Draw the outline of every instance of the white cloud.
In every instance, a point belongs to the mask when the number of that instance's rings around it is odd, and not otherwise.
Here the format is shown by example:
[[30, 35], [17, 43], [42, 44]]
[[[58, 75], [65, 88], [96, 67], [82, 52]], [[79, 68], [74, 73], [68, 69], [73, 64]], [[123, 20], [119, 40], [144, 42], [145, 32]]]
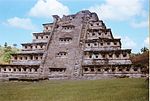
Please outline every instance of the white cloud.
[[36, 29], [35, 24], [34, 26], [29, 18], [22, 18], [14, 17], [9, 19], [4, 23], [6, 24], [14, 27], [23, 29], [28, 30], [35, 30]]
[[89, 10], [97, 13], [100, 18], [101, 19], [106, 20], [104, 19], [109, 20], [126, 20], [134, 17], [138, 15], [141, 16], [145, 14], [146, 13], [143, 7], [143, 0], [106, 0], [105, 3], [93, 6], [89, 8]]
[[117, 34], [112, 35], [115, 37], [113, 38], [120, 38], [121, 39], [122, 47], [123, 48], [127, 48], [131, 49], [135, 48], [137, 44], [135, 43], [137, 42], [135, 42], [127, 36], [121, 36]]
[[36, 4], [30, 9], [29, 14], [30, 16], [39, 17], [51, 17], [51, 15], [57, 15], [62, 16], [64, 14], [68, 14], [69, 12], [69, 11], [68, 7], [64, 5], [56, 0], [38, 0]]
[[149, 46], [149, 37], [146, 37], [145, 41], [144, 39], [144, 44], [148, 46]]
[[136, 22], [132, 22], [131, 25], [133, 28], [142, 28], [150, 26], [149, 25], [148, 19], [147, 21]]
[[121, 36], [117, 34], [113, 34], [114, 38], [121, 38]]
[[136, 47], [136, 43], [131, 39], [129, 37], [125, 36], [126, 37], [121, 37], [122, 42], [121, 40], [122, 44], [122, 48], [127, 48], [132, 49]]

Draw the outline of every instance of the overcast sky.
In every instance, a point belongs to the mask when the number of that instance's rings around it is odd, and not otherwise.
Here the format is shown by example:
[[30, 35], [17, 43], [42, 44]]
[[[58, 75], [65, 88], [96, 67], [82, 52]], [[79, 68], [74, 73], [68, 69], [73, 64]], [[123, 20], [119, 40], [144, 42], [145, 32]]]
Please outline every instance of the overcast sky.
[[21, 43], [28, 42], [32, 42], [32, 33], [35, 32], [42, 32], [42, 24], [44, 23], [48, 23], [53, 21], [51, 15], [56, 14], [60, 16], [64, 15], [73, 14], [79, 12], [79, 11], [87, 9], [93, 12], [96, 12], [101, 20], [103, 20], [107, 27], [107, 28], [111, 28], [113, 34], [115, 38], [121, 38], [122, 46], [122, 48], [131, 48], [133, 53], [134, 52], [139, 52], [142, 47], [146, 46], [148, 47], [149, 40], [148, 27], [148, 18], [149, 8], [148, 10], [149, 5], [147, 4], [149, 4], [148, 0], [0, 0], [0, 45], [3, 45], [6, 41], [9, 45], [16, 44], [21, 48]]

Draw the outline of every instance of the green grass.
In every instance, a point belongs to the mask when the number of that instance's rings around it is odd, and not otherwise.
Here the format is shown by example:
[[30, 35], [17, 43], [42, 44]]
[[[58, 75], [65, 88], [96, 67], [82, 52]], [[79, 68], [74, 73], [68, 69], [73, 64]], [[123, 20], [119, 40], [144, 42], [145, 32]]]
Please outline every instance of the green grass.
[[97, 80], [93, 80], [73, 81], [69, 80], [71, 81], [62, 80], [56, 81], [57, 80], [50, 81], [30, 82], [0, 82], [0, 101], [148, 101], [148, 88], [146, 83], [144, 79], [131, 79], [127, 78], [129, 79], [115, 79]]

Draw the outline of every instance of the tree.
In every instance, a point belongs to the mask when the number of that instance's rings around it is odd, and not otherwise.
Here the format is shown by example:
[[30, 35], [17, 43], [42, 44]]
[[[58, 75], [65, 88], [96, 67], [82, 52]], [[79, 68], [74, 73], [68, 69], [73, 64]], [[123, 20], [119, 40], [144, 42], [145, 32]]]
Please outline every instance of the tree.
[[16, 45], [18, 44], [13, 44], [14, 47], [18, 46]]
[[141, 50], [142, 53], [149, 51], [150, 50], [146, 47], [143, 47]]
[[7, 45], [7, 42], [5, 42], [4, 46], [6, 49]]
[[132, 53], [131, 52], [130, 57], [133, 57], [141, 55], [141, 53], [139, 52], [137, 53]]
[[12, 51], [12, 50], [11, 46], [8, 46], [4, 48], [4, 52], [8, 52]]
[[11, 57], [11, 53], [13, 52], [10, 51], [8, 52], [7, 52], [4, 54], [3, 61], [7, 63], [10, 63]]
[[[0, 56], [1, 58], [0, 63], [10, 63], [11, 59], [11, 54], [13, 54], [17, 52], [18, 50], [18, 49], [14, 47], [8, 46], [7, 42], [6, 41], [3, 47], [0, 47]], [[12, 45], [15, 46], [16, 46], [16, 44]]]

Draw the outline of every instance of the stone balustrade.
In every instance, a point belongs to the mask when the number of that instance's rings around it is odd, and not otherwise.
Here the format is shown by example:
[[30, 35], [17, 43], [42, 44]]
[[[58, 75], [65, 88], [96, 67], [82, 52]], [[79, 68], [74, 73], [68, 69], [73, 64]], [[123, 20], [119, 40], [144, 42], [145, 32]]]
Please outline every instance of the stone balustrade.
[[121, 65], [125, 64], [123, 65], [131, 64], [131, 61], [130, 60], [126, 60], [122, 59], [123, 60], [119, 59], [114, 60], [106, 59], [108, 60], [104, 59], [87, 59], [83, 60], [82, 66], [83, 65]]
[[108, 65], [107, 67], [105, 66], [87, 66], [83, 67], [83, 73], [86, 74], [140, 74], [141, 72], [141, 68], [140, 67], [134, 68], [130, 66], [126, 65], [128, 66], [125, 65], [117, 66]]

